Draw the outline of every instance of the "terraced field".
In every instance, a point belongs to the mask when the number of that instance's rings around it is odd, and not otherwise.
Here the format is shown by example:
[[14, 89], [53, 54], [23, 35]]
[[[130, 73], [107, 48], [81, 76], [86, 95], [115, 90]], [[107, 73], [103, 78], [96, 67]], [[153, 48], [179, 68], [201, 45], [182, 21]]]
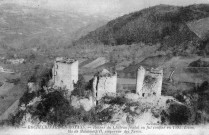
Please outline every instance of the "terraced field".
[[15, 83], [9, 82], [8, 83], [8, 79], [12, 79], [20, 77], [19, 76], [19, 74], [15, 74], [3, 73], [1, 71], [0, 76], [0, 81], [2, 84], [2, 86], [0, 88], [0, 103], [1, 101], [0, 108], [0, 118], [1, 120], [1, 115], [18, 99], [22, 96], [23, 92], [22, 93], [22, 89], [18, 88], [20, 86], [13, 84]]

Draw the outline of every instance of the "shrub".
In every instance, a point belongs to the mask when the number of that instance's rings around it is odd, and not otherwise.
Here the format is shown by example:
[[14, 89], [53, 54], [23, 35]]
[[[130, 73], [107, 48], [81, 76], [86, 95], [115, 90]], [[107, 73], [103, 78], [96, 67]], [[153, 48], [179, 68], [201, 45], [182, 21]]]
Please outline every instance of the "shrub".
[[175, 104], [171, 104], [168, 109], [169, 110], [168, 119], [170, 124], [178, 125], [187, 124], [188, 124], [191, 114], [189, 108], [185, 107], [187, 106]]
[[13, 79], [7, 79], [6, 82], [13, 83], [15, 85], [16, 85], [20, 82], [20, 78], [17, 78]]
[[34, 97], [35, 99], [36, 93], [35, 92], [29, 93], [27, 90], [20, 99], [20, 106], [22, 104], [26, 104], [27, 105]]
[[75, 84], [74, 85], [74, 92], [73, 90], [72, 95], [79, 96], [85, 96], [85, 93], [86, 87], [90, 87], [85, 81], [84, 77], [81, 75], [79, 75], [79, 78], [77, 83]]
[[105, 109], [102, 111], [97, 113], [96, 118], [97, 122], [109, 122], [112, 117], [113, 112], [114, 111], [108, 108], [106, 109]]
[[175, 95], [175, 98], [179, 101], [183, 103], [185, 102], [184, 95], [181, 93], [179, 93]]
[[30, 77], [29, 82], [34, 82], [38, 84], [41, 88], [44, 86], [46, 86], [49, 81], [52, 77], [52, 71], [51, 67], [49, 68], [50, 67], [45, 67], [40, 65], [36, 65], [34, 69], [34, 72], [32, 76]]
[[189, 67], [209, 67], [209, 63], [206, 61], [202, 61], [200, 58], [199, 60], [191, 62], [189, 65]]
[[18, 112], [17, 113], [16, 115], [11, 117], [10, 121], [13, 126], [19, 126], [23, 118], [26, 113], [26, 112], [22, 110]]
[[113, 98], [109, 103], [110, 104], [115, 104], [122, 105], [126, 103], [126, 99], [121, 97], [115, 97], [117, 98]]
[[41, 121], [45, 121], [51, 124], [62, 125], [66, 124], [65, 123], [66, 118], [70, 115], [71, 109], [71, 108], [67, 99], [65, 99], [63, 94], [59, 91], [55, 91], [41, 97], [43, 98], [43, 99], [39, 104], [36, 109], [34, 113], [33, 112], [33, 116], [37, 116]]
[[209, 90], [209, 83], [206, 81], [204, 81], [201, 85], [201, 86], [197, 88], [197, 92], [201, 93], [199, 92], [205, 92], [203, 91]]
[[1, 82], [0, 82], [0, 87], [5, 83]]

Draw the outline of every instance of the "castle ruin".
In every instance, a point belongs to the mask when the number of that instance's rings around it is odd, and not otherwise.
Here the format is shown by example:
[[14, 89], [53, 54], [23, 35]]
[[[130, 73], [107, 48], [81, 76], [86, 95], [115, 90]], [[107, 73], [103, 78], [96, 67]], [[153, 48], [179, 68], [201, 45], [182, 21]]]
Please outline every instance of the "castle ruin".
[[95, 97], [96, 101], [98, 101], [103, 97], [106, 95], [111, 94], [116, 94], [117, 80], [117, 73], [113, 73], [113, 74], [108, 71], [109, 70], [104, 69], [103, 71], [95, 75], [93, 79], [93, 91], [94, 95], [93, 96]]
[[141, 97], [157, 96], [161, 96], [161, 92], [163, 79], [163, 70], [155, 69], [152, 68], [150, 71], [146, 71], [145, 68], [141, 67], [140, 67], [137, 72], [137, 76], [136, 93]]
[[54, 63], [54, 66], [52, 70], [53, 78], [52, 77], [55, 86], [60, 88], [64, 88], [68, 90], [68, 92], [72, 92], [74, 88], [74, 84], [77, 83], [78, 79], [78, 61], [73, 59], [63, 58], [64, 57], [59, 57], [58, 59], [57, 57]]
[[[53, 69], [52, 69], [54, 86], [68, 90], [69, 94], [74, 90], [74, 84], [77, 83], [78, 79], [78, 61], [76, 60], [60, 57], [62, 58], [58, 58], [55, 60]], [[140, 67], [137, 72], [136, 87], [136, 92], [139, 96], [140, 97], [161, 96], [161, 92], [163, 79], [163, 70], [157, 69], [152, 69], [148, 71], [144, 68]], [[110, 73], [107, 69], [102, 69], [104, 70], [98, 73], [94, 76], [92, 86], [93, 96], [95, 101], [99, 101], [100, 99], [106, 95], [111, 95], [116, 94], [117, 86], [117, 73]]]

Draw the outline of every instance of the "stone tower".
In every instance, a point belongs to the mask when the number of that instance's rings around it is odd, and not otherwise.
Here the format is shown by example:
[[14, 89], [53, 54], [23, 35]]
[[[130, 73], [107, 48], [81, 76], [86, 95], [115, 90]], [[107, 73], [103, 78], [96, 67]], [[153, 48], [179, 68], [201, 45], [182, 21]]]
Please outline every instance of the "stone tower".
[[163, 70], [157, 69], [153, 69], [153, 67], [150, 71], [146, 71], [143, 67], [141, 67], [138, 69], [137, 76], [136, 93], [141, 97], [157, 96], [161, 96], [161, 92], [163, 79]]
[[136, 93], [140, 95], [142, 95], [142, 90], [145, 76], [146, 70], [141, 66], [140, 66], [137, 72], [137, 76], [136, 89]]
[[163, 81], [163, 70], [161, 69], [153, 69], [153, 67], [149, 73], [149, 75], [156, 79], [153, 85], [152, 90], [152, 91], [156, 93], [156, 96], [161, 96], [162, 85]]
[[55, 60], [53, 70], [52, 68], [53, 78], [54, 85], [61, 88], [65, 88], [70, 92], [72, 92], [74, 89], [74, 84], [77, 83], [78, 79], [78, 61], [76, 60], [65, 58], [60, 57]]
[[106, 95], [111, 94], [109, 95], [113, 94], [116, 94], [117, 82], [117, 73], [113, 73], [113, 74], [108, 71], [109, 70], [104, 69], [103, 71], [95, 75], [93, 79], [93, 91], [96, 102], [97, 101], [99, 100]]

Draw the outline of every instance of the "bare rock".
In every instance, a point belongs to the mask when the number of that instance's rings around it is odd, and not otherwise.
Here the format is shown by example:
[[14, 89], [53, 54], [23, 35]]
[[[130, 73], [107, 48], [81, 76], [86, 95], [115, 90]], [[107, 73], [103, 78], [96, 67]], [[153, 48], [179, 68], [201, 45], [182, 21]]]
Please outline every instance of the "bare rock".
[[139, 99], [139, 95], [137, 95], [139, 94], [129, 93], [125, 95], [125, 98], [128, 100], [133, 102], [137, 102]]

